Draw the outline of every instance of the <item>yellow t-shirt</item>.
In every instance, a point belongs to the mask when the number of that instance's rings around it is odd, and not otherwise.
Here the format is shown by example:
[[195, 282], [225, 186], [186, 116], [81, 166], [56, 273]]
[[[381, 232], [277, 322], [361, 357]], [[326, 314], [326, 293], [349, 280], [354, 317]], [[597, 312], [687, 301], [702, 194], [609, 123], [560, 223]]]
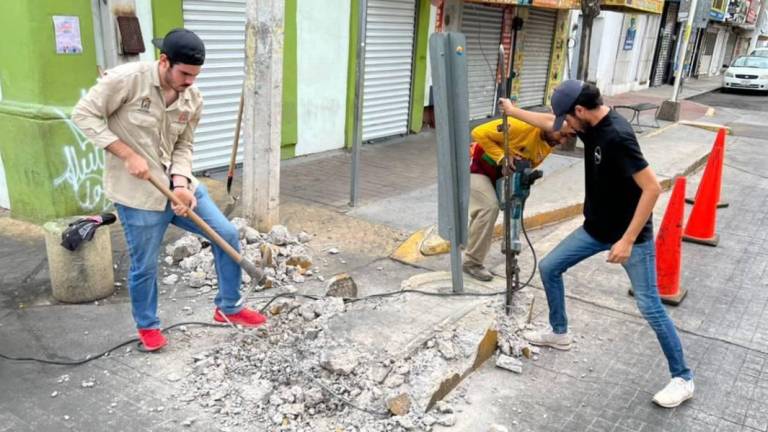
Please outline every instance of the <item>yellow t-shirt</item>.
[[[531, 161], [534, 167], [538, 166], [552, 151], [551, 146], [541, 138], [541, 129], [535, 127], [520, 120], [508, 116], [509, 146], [510, 153]], [[472, 140], [480, 145], [486, 154], [498, 163], [504, 158], [503, 139], [503, 132], [498, 131], [503, 120], [496, 119], [477, 126], [471, 132]]]

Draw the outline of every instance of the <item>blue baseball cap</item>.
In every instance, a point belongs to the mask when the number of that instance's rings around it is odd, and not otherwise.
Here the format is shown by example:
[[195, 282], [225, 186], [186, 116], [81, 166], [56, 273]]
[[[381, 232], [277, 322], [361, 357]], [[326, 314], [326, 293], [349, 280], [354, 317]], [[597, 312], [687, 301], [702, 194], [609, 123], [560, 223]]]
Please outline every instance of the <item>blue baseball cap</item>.
[[579, 80], [566, 80], [556, 87], [551, 98], [551, 105], [553, 112], [556, 115], [553, 127], [554, 131], [559, 131], [564, 123], [566, 114], [572, 109], [583, 88], [584, 82]]

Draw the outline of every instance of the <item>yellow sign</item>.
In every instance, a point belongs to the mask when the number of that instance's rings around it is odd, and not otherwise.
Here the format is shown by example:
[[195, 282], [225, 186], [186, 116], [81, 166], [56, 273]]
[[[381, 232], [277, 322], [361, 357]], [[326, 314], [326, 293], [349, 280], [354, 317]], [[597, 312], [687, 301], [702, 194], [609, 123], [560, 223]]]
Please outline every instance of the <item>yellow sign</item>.
[[607, 10], [611, 10], [629, 12], [643, 12], [655, 14], [662, 14], [664, 2], [661, 0], [601, 0], [601, 8]]

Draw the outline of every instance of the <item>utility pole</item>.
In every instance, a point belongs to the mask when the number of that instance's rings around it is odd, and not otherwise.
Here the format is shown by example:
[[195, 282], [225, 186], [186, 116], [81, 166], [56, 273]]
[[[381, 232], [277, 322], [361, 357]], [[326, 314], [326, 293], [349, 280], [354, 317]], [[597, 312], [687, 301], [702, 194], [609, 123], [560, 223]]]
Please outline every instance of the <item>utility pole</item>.
[[763, 26], [765, 26], [765, 21], [764, 16], [766, 12], [766, 3], [768, 0], [761, 0], [761, 2], [756, 19], [755, 24], [755, 28], [752, 33], [750, 44], [747, 54], [748, 56], [756, 48], [757, 42], [762, 31]]
[[582, 18], [581, 35], [579, 49], [579, 60], [577, 72], [577, 79], [583, 81], [587, 81], [588, 77], [589, 61], [589, 57], [591, 49], [591, 39], [594, 20], [600, 13], [599, 0], [581, 0], [581, 8]]
[[359, 178], [360, 152], [362, 144], [362, 129], [365, 62], [367, 14], [367, 0], [360, 0], [358, 3], [358, 32], [356, 65], [354, 106], [355, 112], [353, 132], [351, 175], [350, 207], [356, 207], [359, 195]]
[[444, 0], [443, 11], [443, 21], [444, 23], [443, 32], [461, 32], [461, 28], [463, 17], [463, 10], [464, 0]]
[[282, 74], [284, 31], [284, 0], [246, 0], [246, 32], [243, 133], [244, 152], [243, 173], [243, 215], [250, 225], [262, 231], [268, 231], [279, 219], [279, 202], [282, 102]]
[[674, 82], [673, 91], [671, 99], [663, 102], [657, 117], [663, 120], [675, 122], [679, 121], [680, 109], [680, 104], [678, 101], [678, 95], [683, 72], [686, 54], [687, 49], [694, 20], [697, 13], [697, 6], [698, 0], [691, 0], [686, 21], [677, 60], [676, 74]]

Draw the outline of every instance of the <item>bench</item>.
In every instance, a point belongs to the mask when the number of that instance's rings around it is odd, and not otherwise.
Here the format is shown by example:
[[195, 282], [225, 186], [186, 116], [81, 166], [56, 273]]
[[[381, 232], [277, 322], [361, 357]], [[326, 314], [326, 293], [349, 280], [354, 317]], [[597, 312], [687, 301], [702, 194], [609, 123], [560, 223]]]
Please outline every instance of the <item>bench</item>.
[[[643, 132], [643, 127], [659, 128], [660, 126], [657, 120], [657, 117], [660, 106], [656, 104], [645, 102], [647, 103], [641, 103], [629, 105], [615, 105], [611, 108], [615, 110], [623, 109], [632, 111], [632, 116], [629, 121], [633, 126], [637, 126], [639, 132]], [[654, 110], [654, 125], [644, 125], [640, 123], [640, 115], [642, 111], [648, 111], [650, 110]]]

